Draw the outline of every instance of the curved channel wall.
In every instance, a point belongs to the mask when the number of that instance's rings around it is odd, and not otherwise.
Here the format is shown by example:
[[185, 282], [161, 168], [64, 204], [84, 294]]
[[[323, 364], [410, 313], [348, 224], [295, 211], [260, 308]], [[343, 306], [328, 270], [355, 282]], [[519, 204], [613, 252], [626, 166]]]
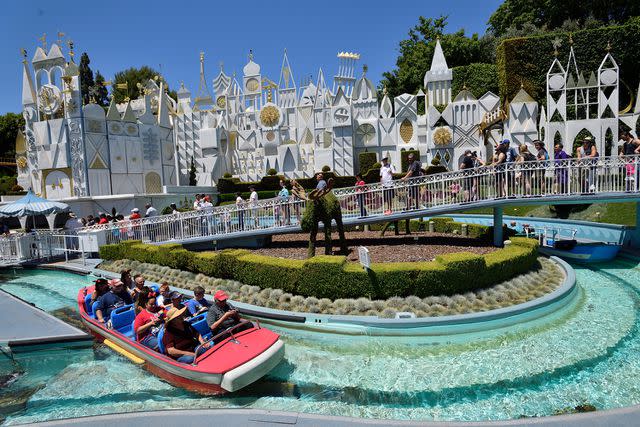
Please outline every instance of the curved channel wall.
[[[288, 327], [301, 328], [323, 332], [360, 335], [389, 336], [435, 336], [463, 334], [500, 328], [539, 318], [559, 310], [570, 304], [578, 293], [576, 285], [575, 272], [571, 266], [557, 257], [549, 258], [559, 266], [564, 275], [563, 282], [556, 290], [542, 297], [520, 304], [491, 311], [438, 317], [386, 319], [375, 316], [331, 315], [288, 311], [268, 308], [245, 303], [232, 301], [233, 305], [244, 315], [258, 319], [263, 322]], [[115, 273], [98, 269], [85, 269], [84, 272], [111, 278], [119, 277]], [[192, 291], [174, 287], [174, 289], [190, 296]], [[60, 265], [59, 268], [65, 269], [65, 265]], [[206, 299], [212, 300], [207, 294]]]

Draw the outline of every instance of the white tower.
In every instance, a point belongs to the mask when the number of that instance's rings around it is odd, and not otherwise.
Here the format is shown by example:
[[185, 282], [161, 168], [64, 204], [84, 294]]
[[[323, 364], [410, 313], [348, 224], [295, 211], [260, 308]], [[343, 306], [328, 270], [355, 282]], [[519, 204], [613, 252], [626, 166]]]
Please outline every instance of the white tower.
[[427, 101], [429, 106], [440, 105], [447, 105], [451, 100], [452, 71], [448, 66], [438, 38], [436, 41], [436, 45], [430, 69], [425, 75], [424, 80], [424, 85], [427, 90]]
[[337, 94], [337, 89], [342, 88], [343, 92], [346, 97], [351, 97], [353, 86], [355, 82], [355, 69], [356, 63], [360, 58], [359, 54], [351, 52], [340, 52], [337, 56], [339, 59], [339, 67], [338, 72], [334, 77], [334, 83], [332, 93]]

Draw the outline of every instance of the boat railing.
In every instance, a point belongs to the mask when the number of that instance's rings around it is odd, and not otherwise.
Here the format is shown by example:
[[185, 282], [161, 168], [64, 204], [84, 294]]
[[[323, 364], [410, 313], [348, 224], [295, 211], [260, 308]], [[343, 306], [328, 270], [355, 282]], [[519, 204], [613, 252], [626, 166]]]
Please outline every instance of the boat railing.
[[[224, 339], [229, 338], [237, 343], [234, 332], [240, 332], [247, 329], [247, 325], [253, 325], [253, 323], [247, 320], [243, 319], [237, 324], [228, 328], [207, 340], [196, 348], [193, 366], [196, 366], [198, 361], [198, 357], [207, 351], [213, 347], [216, 341], [221, 341]], [[202, 354], [200, 352], [200, 350], [204, 350]]]

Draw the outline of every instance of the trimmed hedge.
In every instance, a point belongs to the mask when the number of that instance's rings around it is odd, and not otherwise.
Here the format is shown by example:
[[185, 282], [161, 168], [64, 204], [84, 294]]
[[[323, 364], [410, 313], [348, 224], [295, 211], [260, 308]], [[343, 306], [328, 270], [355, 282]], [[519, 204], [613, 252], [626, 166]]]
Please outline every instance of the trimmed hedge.
[[358, 154], [359, 166], [359, 173], [362, 175], [366, 173], [371, 169], [372, 169], [377, 162], [377, 154], [374, 152], [363, 152]]
[[[496, 53], [497, 70], [501, 99], [510, 101], [519, 90], [522, 82], [526, 91], [537, 101], [546, 104], [546, 75], [553, 60], [553, 40], [559, 38], [562, 42], [559, 51], [558, 59], [565, 68], [570, 48], [568, 33], [554, 32], [538, 36], [508, 39], [504, 40], [498, 47]], [[574, 50], [578, 67], [588, 81], [591, 72], [597, 73], [598, 68], [606, 53], [607, 42], [611, 41], [611, 53], [620, 68], [620, 78], [630, 89], [625, 90], [624, 84], [620, 84], [620, 105], [622, 109], [629, 100], [627, 92], [636, 90], [640, 77], [637, 58], [640, 47], [640, 21], [635, 20], [626, 25], [603, 27], [573, 32]]]
[[[374, 299], [385, 299], [395, 296], [425, 296], [463, 293], [504, 281], [530, 270], [536, 264], [538, 243], [533, 239], [513, 238], [512, 243], [504, 248], [482, 256], [466, 252], [438, 256], [435, 261], [423, 262], [373, 263], [370, 270], [365, 271], [357, 264], [347, 262], [346, 257], [321, 255], [307, 260], [283, 259], [254, 254], [247, 250], [235, 249], [212, 252], [190, 252], [175, 244], [154, 246], [135, 242], [128, 242], [115, 245], [105, 245], [100, 248], [100, 257], [106, 260], [128, 259], [149, 263], [164, 265], [220, 278], [237, 280], [243, 283], [264, 288], [277, 288], [299, 295], [330, 299], [366, 297]], [[451, 227], [453, 222], [438, 218], [439, 227]]]
[[499, 94], [499, 89], [497, 68], [495, 64], [479, 63], [472, 63], [468, 65], [453, 67], [452, 94], [457, 94], [462, 90], [464, 86], [473, 93], [476, 98], [479, 98], [489, 91], [497, 95]]

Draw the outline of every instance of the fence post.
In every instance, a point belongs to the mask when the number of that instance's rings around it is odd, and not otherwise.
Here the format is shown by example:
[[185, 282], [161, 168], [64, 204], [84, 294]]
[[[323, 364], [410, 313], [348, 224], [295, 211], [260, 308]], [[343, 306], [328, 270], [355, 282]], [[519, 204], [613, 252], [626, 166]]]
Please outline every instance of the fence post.
[[67, 241], [67, 237], [66, 233], [63, 237], [63, 245], [65, 257], [65, 263], [68, 262]]

